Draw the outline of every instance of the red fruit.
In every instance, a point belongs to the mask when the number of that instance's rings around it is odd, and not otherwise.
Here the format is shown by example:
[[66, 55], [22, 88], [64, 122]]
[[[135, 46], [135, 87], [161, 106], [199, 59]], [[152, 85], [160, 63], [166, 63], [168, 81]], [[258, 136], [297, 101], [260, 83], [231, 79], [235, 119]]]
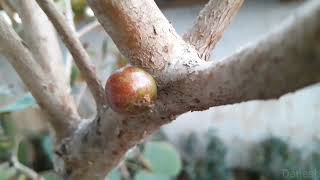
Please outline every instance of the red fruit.
[[128, 66], [130, 67], [125, 67], [118, 70], [111, 75], [107, 81], [105, 91], [108, 101], [111, 107], [114, 111], [122, 114], [131, 115], [136, 115], [150, 110], [154, 103], [156, 99], [157, 95], [157, 87], [156, 83], [154, 79], [150, 74], [139, 68]]

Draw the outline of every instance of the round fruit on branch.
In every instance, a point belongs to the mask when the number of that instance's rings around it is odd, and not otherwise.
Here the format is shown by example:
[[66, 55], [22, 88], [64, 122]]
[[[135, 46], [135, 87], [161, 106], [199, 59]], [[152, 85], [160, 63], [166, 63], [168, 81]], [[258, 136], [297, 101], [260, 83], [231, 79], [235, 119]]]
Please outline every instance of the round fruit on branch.
[[116, 112], [127, 115], [135, 115], [147, 112], [152, 108], [157, 97], [157, 87], [156, 83], [154, 79], [150, 74], [143, 70], [137, 67], [127, 66], [116, 71], [109, 77], [106, 83], [105, 91], [107, 99], [112, 109]]

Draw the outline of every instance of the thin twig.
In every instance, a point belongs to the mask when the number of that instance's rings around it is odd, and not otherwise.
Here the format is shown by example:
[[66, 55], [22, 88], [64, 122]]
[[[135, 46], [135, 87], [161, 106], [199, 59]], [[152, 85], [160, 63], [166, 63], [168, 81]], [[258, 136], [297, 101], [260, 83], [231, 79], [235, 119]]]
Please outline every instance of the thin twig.
[[37, 101], [40, 106], [48, 113], [50, 121], [57, 133], [57, 138], [59, 141], [63, 137], [69, 136], [74, 130], [79, 122], [80, 118], [77, 112], [72, 98], [65, 89], [61, 89], [61, 87], [57, 85], [56, 81], [52, 79], [52, 76], [47, 73], [46, 69], [42, 68], [36, 61], [26, 45], [17, 34], [12, 27], [7, 24], [4, 19], [0, 17], [0, 53], [4, 55], [17, 72], [23, 81]]
[[13, 23], [15, 23], [14, 18], [14, 14], [15, 10], [14, 9], [11, 5], [7, 0], [0, 0], [0, 4], [2, 8], [7, 14], [9, 16]]
[[[96, 28], [101, 26], [99, 22], [96, 20], [87, 24], [83, 27], [77, 31], [77, 35], [79, 39], [80, 38], [82, 37]], [[67, 53], [66, 58], [66, 71], [68, 75], [71, 75], [72, 67], [73, 63], [72, 62], [72, 55], [69, 53]], [[71, 24], [70, 25], [71, 27]]]
[[17, 156], [12, 156], [11, 159], [11, 163], [13, 164], [14, 168], [26, 175], [30, 178], [34, 180], [46, 180], [38, 174], [38, 173], [33, 170], [22, 164], [18, 161]]
[[[79, 30], [78, 29], [77, 34], [78, 38], [81, 38], [82, 37], [96, 28], [100, 26], [102, 26], [98, 23], [99, 22], [95, 20], [95, 21], [89, 23], [83, 27]], [[72, 62], [72, 55], [69, 53], [67, 53], [66, 60], [66, 66], [65, 64], [66, 68], [67, 74], [71, 75], [72, 67], [73, 63]]]
[[35, 59], [43, 69], [48, 69], [47, 74], [50, 75], [52, 80], [55, 80], [55, 84], [61, 89], [65, 90], [69, 93], [71, 88], [67, 79], [68, 75], [64, 72], [64, 62], [62, 53], [61, 49], [56, 32], [52, 24], [48, 19], [46, 15], [38, 5], [35, 1], [25, 0], [11, 0], [10, 2], [15, 9], [21, 19], [22, 25], [23, 38], [29, 49], [33, 55]]
[[70, 79], [72, 73], [72, 69], [73, 63], [72, 55], [68, 52], [66, 53], [66, 57], [65, 68], [66, 74], [68, 77], [69, 83], [71, 79], [71, 77]]
[[21, 143], [21, 138], [16, 138], [15, 143], [15, 145], [12, 152], [11, 158], [10, 160], [14, 168], [16, 169], [25, 175], [26, 175], [33, 180], [45, 180], [44, 178], [40, 176], [37, 172], [30, 168], [26, 166], [21, 163], [20, 162], [17, 157], [19, 147], [20, 141]]
[[126, 180], [131, 180], [132, 178], [131, 177], [128, 169], [125, 162], [124, 162], [119, 166], [121, 167], [119, 167], [121, 172], [123, 176], [123, 179]]
[[81, 86], [79, 92], [75, 98], [76, 104], [76, 105], [78, 108], [80, 104], [83, 96], [85, 93], [87, 89], [87, 84], [83, 84], [85, 85]]
[[[66, 6], [65, 10], [66, 18], [70, 27], [74, 30], [76, 29], [75, 27], [74, 18], [74, 14], [72, 8], [71, 0], [64, 0], [65, 6]], [[69, 51], [66, 55], [66, 60], [65, 65], [66, 73], [68, 76], [69, 82], [70, 80], [72, 69], [73, 62], [72, 60], [72, 56]]]
[[97, 108], [99, 109], [106, 105], [106, 100], [104, 90], [99, 79], [98, 78], [93, 66], [92, 66], [90, 62], [90, 58], [88, 54], [77, 37], [76, 33], [66, 22], [65, 18], [58, 10], [53, 2], [49, 0], [36, 0], [40, 6], [47, 15], [54, 25], [56, 29], [60, 35], [65, 44], [68, 48], [74, 59], [76, 64], [80, 71], [83, 77], [87, 83], [90, 90], [97, 104]]
[[80, 38], [82, 37], [89, 32], [95, 29], [96, 28], [101, 26], [100, 23], [96, 20], [94, 20], [94, 21], [87, 24], [82, 28], [79, 30], [78, 31], [78, 37]]
[[[77, 31], [78, 38], [80, 38], [87, 34], [88, 33], [92, 31], [98, 27], [101, 27], [100, 23], [96, 20], [93, 21], [87, 24], [83, 27]], [[76, 104], [78, 108], [79, 106], [83, 96], [85, 93], [87, 88], [87, 84], [85, 84], [85, 85], [81, 87], [81, 89], [79, 93], [76, 97]]]
[[64, 0], [66, 8], [65, 7], [66, 18], [68, 22], [68, 23], [73, 30], [77, 29], [75, 27], [74, 18], [74, 14], [72, 8], [71, 0]]
[[223, 35], [225, 31], [235, 16], [240, 9], [244, 1], [245, 0], [236, 0], [232, 1], [226, 0], [210, 0], [206, 5], [201, 11], [195, 24], [183, 37], [185, 41], [186, 41], [195, 47], [199, 54], [200, 58], [205, 60], [209, 60], [211, 52], [214, 48]]

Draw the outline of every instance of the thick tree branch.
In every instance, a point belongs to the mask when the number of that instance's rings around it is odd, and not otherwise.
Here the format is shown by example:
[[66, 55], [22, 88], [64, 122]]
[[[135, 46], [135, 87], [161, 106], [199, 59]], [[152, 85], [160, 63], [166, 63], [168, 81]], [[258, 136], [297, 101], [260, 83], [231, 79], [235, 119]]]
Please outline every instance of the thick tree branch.
[[201, 11], [195, 24], [185, 35], [184, 33], [183, 39], [188, 42], [195, 47], [198, 52], [200, 57], [205, 60], [209, 60], [210, 54], [220, 39], [234, 17], [240, 9], [241, 5], [243, 4], [244, 0], [210, 0], [206, 5]]
[[[162, 125], [173, 120], [179, 115], [188, 111], [203, 110], [213, 106], [238, 103], [255, 99], [264, 99], [277, 98], [281, 95], [320, 81], [320, 47], [319, 40], [320, 24], [319, 20], [320, 14], [320, 2], [315, 0], [303, 8], [280, 29], [270, 34], [259, 42], [220, 62], [201, 62], [196, 54], [193, 56], [195, 64], [191, 66], [185, 66], [187, 70], [178, 67], [175, 74], [181, 78], [171, 78], [177, 81], [159, 90], [159, 97], [153, 110], [148, 113], [131, 117], [123, 116], [114, 112], [110, 109], [106, 111], [100, 119], [83, 124], [76, 134], [63, 145], [61, 157], [66, 160], [66, 175], [74, 179], [100, 179], [119, 162], [127, 150], [140, 142]], [[123, 2], [117, 1], [96, 0], [93, 4], [101, 2], [117, 7], [117, 3], [121, 4]], [[171, 44], [178, 48], [177, 43], [183, 43], [178, 38], [172, 40]], [[120, 16], [125, 23], [132, 23], [127, 16]], [[180, 52], [180, 60], [188, 62], [184, 54]], [[139, 5], [140, 1], [126, 0], [129, 6], [135, 2]], [[96, 12], [100, 18], [100, 22], [108, 18], [103, 15]], [[128, 14], [137, 14], [134, 7]], [[116, 124], [110, 124], [111, 118]], [[120, 26], [116, 25], [114, 31]], [[123, 43], [117, 46], [125, 46]], [[119, 33], [123, 31], [118, 28]], [[132, 27], [138, 29], [140, 27]], [[142, 51], [136, 47], [138, 51]], [[106, 159], [100, 157], [107, 157]]]
[[[197, 52], [180, 38], [156, 6], [153, 1], [143, 0], [125, 0], [121, 1], [109, 0], [90, 0], [90, 4], [104, 27], [110, 34], [121, 50], [133, 63], [146, 69], [155, 76], [160, 84], [159, 97], [153, 109], [148, 113], [129, 117], [118, 114], [109, 109], [104, 109], [95, 120], [81, 123], [76, 132], [69, 137], [64, 139], [62, 145], [57, 149], [57, 153], [65, 162], [64, 176], [74, 179], [100, 179], [118, 163], [128, 149], [137, 144], [161, 126], [173, 120], [179, 115], [188, 111], [201, 110], [214, 106], [237, 103], [254, 99], [263, 99], [276, 98], [284, 94], [314, 83], [320, 81], [320, 46], [319, 41], [320, 23], [318, 19], [320, 15], [320, 2], [316, 0], [310, 3], [282, 27], [257, 43], [220, 62], [204, 62], [197, 56]], [[24, 47], [19, 38], [10, 27], [0, 20], [0, 52], [4, 53], [10, 60], [41, 105], [48, 108], [52, 108], [44, 99], [59, 105], [59, 94], [48, 94], [50, 79], [45, 78], [45, 74], [38, 64], [34, 61], [29, 51]], [[48, 109], [52, 112], [57, 109]]]
[[[127, 57], [133, 65], [139, 66], [143, 68], [155, 77], [160, 89], [169, 83], [180, 78], [175, 69], [179, 68], [181, 73], [186, 73], [188, 67], [199, 63], [199, 59], [195, 59], [194, 56], [197, 56], [196, 51], [189, 45], [182, 40], [178, 35], [172, 26], [161, 12], [153, 0], [124, 0], [120, 1], [110, 0], [88, 0], [89, 4], [93, 10], [98, 20], [113, 40], [123, 55]], [[185, 56], [182, 61], [180, 54], [184, 54]]]
[[99, 79], [98, 78], [94, 69], [90, 62], [90, 58], [88, 54], [77, 37], [76, 32], [68, 25], [64, 16], [60, 13], [51, 0], [37, 0], [38, 3], [43, 10], [47, 15], [55, 27], [65, 44], [68, 48], [74, 59], [76, 64], [80, 71], [83, 77], [87, 83], [90, 90], [97, 104], [98, 109], [106, 105], [106, 100], [104, 90]]
[[[319, 19], [320, 15], [320, 1], [313, 1], [303, 8], [283, 24], [277, 29], [256, 43], [252, 44], [239, 52], [219, 62], [213, 62], [208, 66], [194, 74], [190, 74], [189, 77], [193, 81], [186, 81], [168, 90], [170, 92], [179, 92], [179, 89], [184, 89], [182, 94], [171, 95], [168, 99], [175, 97], [180, 97], [175, 100], [177, 103], [182, 102], [188, 105], [184, 111], [188, 109], [193, 110], [202, 110], [210, 107], [258, 99], [262, 100], [266, 99], [277, 98], [285, 94], [315, 83], [320, 82], [320, 23]], [[198, 89], [194, 87], [201, 87], [200, 93], [195, 93]]]
[[57, 133], [58, 140], [61, 140], [61, 138], [70, 136], [76, 127], [79, 122], [79, 118], [77, 111], [69, 94], [65, 90], [57, 86], [56, 81], [51, 79], [51, 76], [48, 76], [48, 70], [40, 66], [34, 59], [28, 48], [25, 44], [10, 26], [9, 26], [1, 16], [0, 21], [0, 53], [6, 56], [10, 62], [36, 99], [40, 107], [42, 107], [49, 115], [51, 122]]
[[15, 8], [18, 12], [23, 24], [23, 38], [26, 43], [30, 49], [35, 59], [42, 69], [47, 69], [47, 76], [50, 76], [57, 86], [63, 90], [63, 91], [70, 92], [70, 86], [67, 80], [68, 79], [63, 66], [63, 58], [60, 46], [54, 28], [51, 23], [38, 5], [35, 1], [23, 0], [11, 0], [10, 2]]

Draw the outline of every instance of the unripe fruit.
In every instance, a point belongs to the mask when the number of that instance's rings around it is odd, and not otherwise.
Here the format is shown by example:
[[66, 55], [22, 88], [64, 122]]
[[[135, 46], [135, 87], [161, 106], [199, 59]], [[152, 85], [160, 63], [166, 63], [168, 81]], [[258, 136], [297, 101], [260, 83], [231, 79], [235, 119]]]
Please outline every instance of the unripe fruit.
[[151, 75], [140, 68], [129, 66], [130, 67], [125, 67], [118, 70], [111, 75], [107, 81], [105, 89], [106, 96], [111, 107], [114, 111], [122, 114], [131, 115], [135, 115], [146, 112], [151, 109], [157, 97], [157, 86], [155, 81]]

